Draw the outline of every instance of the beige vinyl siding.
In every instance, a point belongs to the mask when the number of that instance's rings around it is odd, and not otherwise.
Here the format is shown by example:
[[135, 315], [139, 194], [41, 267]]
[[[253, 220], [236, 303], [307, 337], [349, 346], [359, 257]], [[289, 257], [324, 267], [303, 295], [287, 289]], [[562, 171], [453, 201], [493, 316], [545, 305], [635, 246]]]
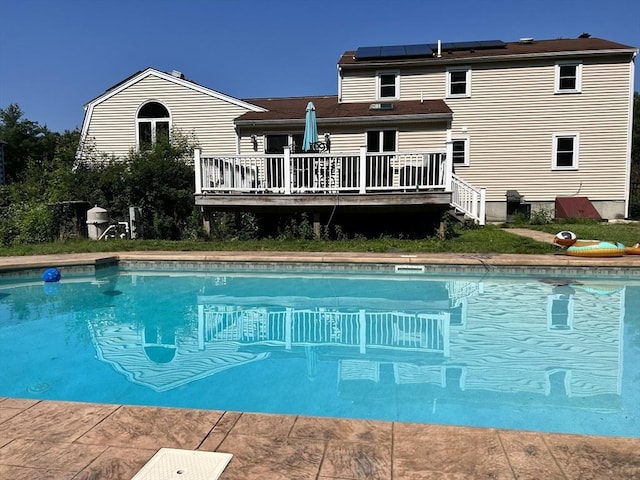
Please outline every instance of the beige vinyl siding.
[[426, 129], [424, 126], [420, 127], [410, 127], [402, 126], [399, 128], [398, 143], [398, 151], [409, 151], [444, 152], [446, 149], [446, 122], [429, 125]]
[[[582, 61], [582, 91], [576, 94], [555, 94], [555, 58], [548, 58], [528, 61], [469, 64], [471, 71], [471, 98], [446, 98], [446, 66], [400, 69], [400, 100], [443, 98], [453, 111], [452, 138], [469, 138], [470, 164], [456, 168], [456, 173], [475, 186], [487, 188], [487, 201], [504, 201], [506, 190], [516, 189], [530, 201], [553, 201], [557, 195], [586, 195], [592, 200], [624, 201], [626, 196], [628, 145], [628, 127], [630, 67], [628, 58], [562, 58], [571, 61]], [[342, 101], [369, 101], [376, 98], [375, 71], [343, 72]], [[570, 133], [579, 135], [578, 170], [552, 170], [554, 135], [561, 133]], [[411, 142], [411, 135], [400, 133], [398, 142], [400, 150], [422, 146], [420, 141]]]
[[438, 69], [419, 69], [408, 72], [401, 72], [402, 76], [400, 84], [400, 100], [433, 99], [444, 99], [446, 92], [446, 74], [443, 67]]
[[[446, 150], [446, 124], [442, 122], [435, 123], [427, 127], [410, 125], [394, 125], [391, 120], [385, 126], [376, 125], [369, 126], [363, 125], [352, 127], [331, 128], [331, 153], [346, 153], [353, 154], [358, 153], [361, 146], [366, 146], [367, 139], [366, 132], [370, 130], [377, 130], [388, 129], [397, 131], [397, 150], [402, 151], [440, 152]], [[320, 133], [320, 138], [324, 134]]]
[[[472, 98], [446, 99], [454, 113], [453, 138], [467, 134], [470, 139], [470, 165], [459, 169], [455, 172], [474, 185], [487, 187], [487, 201], [504, 201], [505, 190], [516, 189], [530, 201], [552, 201], [556, 196], [580, 194], [594, 200], [624, 200], [625, 194], [628, 131], [627, 127], [629, 102], [629, 65], [625, 63], [602, 65], [585, 61], [582, 70], [582, 94], [554, 94], [554, 63], [506, 68], [488, 65], [472, 68]], [[578, 170], [552, 171], [553, 133], [575, 133], [579, 135], [579, 149]]]
[[205, 94], [157, 77], [150, 75], [100, 103], [95, 105], [87, 133], [89, 139], [98, 139], [95, 146], [98, 151], [118, 157], [124, 157], [131, 148], [136, 148], [136, 114], [142, 104], [151, 100], [160, 102], [167, 107], [171, 115], [171, 127], [187, 135], [193, 135], [204, 152], [236, 153], [236, 137], [233, 120], [248, 110]]
[[[341, 84], [340, 101], [344, 103], [359, 102], [375, 101], [377, 97], [376, 86], [376, 71], [364, 72], [359, 71], [354, 73], [343, 71]], [[402, 85], [403, 79], [400, 80]]]
[[[421, 68], [409, 70], [392, 70], [400, 72], [400, 100], [431, 99], [442, 99], [445, 95], [446, 76], [444, 70], [431, 68], [429, 69]], [[343, 72], [341, 103], [375, 101], [377, 97], [376, 71]]]

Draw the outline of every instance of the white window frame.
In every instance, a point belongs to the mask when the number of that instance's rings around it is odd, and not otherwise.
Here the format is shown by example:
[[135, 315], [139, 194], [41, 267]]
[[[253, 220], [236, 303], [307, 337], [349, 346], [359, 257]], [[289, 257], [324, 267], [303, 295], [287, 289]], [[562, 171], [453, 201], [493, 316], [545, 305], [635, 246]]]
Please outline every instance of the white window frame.
[[[380, 100], [391, 99], [399, 99], [400, 85], [400, 72], [396, 70], [385, 70], [376, 72], [376, 99]], [[392, 74], [395, 78], [394, 89], [394, 96], [382, 96], [382, 76], [391, 76]]]
[[303, 133], [297, 132], [293, 133], [283, 132], [279, 132], [271, 132], [263, 134], [263, 149], [265, 154], [270, 154], [266, 152], [269, 142], [269, 137], [278, 136], [287, 137], [287, 146], [291, 149], [291, 153], [300, 153], [302, 148], [302, 140], [299, 145], [295, 143], [295, 137], [299, 138], [303, 137]]
[[[398, 129], [370, 129], [365, 134], [365, 144], [367, 147], [367, 153], [377, 154], [394, 153], [398, 151]], [[368, 149], [368, 135], [372, 132], [377, 132], [379, 137], [379, 141], [380, 151], [373, 151]], [[384, 132], [393, 132], [395, 137], [394, 142], [395, 150], [384, 150]]]
[[[582, 85], [582, 61], [562, 61], [560, 62], [556, 62], [555, 67], [555, 94], [564, 94], [581, 93]], [[576, 67], [575, 73], [576, 81], [575, 88], [571, 89], [562, 89], [560, 84], [561, 78], [561, 69], [566, 66], [572, 66]]]
[[[140, 123], [149, 123], [151, 126], [151, 146], [155, 145], [157, 140], [157, 123], [168, 123], [168, 129], [169, 137], [171, 137], [172, 125], [172, 115], [170, 110], [164, 103], [157, 100], [148, 100], [140, 105], [136, 113], [136, 142], [137, 150], [141, 152], [140, 137]], [[151, 103], [157, 103], [163, 106], [166, 110], [168, 114], [168, 117], [158, 118], [139, 118], [139, 115], [142, 108]]]
[[[448, 67], [446, 73], [446, 98], [467, 98], [471, 97], [471, 77], [472, 79], [471, 71], [472, 71], [470, 66], [457, 66], [455, 67]], [[452, 93], [451, 91], [452, 83], [451, 79], [452, 73], [457, 73], [460, 72], [466, 72], [465, 81], [466, 87], [464, 93]]]
[[[552, 170], [562, 171], [565, 170], [578, 170], [579, 164], [579, 134], [575, 132], [563, 132], [559, 133], [553, 133], [553, 138]], [[573, 149], [572, 166], [559, 166], [557, 162], [558, 148], [558, 144], [559, 140], [565, 138], [573, 138]]]
[[[451, 142], [452, 146], [452, 165], [457, 166], [469, 166], [469, 151], [470, 143], [469, 136], [459, 136], [455, 138], [452, 138]], [[453, 154], [453, 142], [464, 142], [464, 163], [454, 163]]]

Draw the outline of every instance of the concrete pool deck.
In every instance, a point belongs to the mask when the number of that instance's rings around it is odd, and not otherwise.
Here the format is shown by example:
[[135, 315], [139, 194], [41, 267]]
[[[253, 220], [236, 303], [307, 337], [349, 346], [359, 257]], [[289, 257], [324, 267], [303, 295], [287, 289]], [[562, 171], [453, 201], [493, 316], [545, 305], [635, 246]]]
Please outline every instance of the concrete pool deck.
[[[246, 413], [45, 401], [0, 397], [0, 479], [130, 479], [161, 447], [232, 453], [234, 457], [220, 479], [421, 479], [512, 478], [569, 479], [577, 478], [627, 479], [640, 478], [640, 438], [603, 437], [433, 425]], [[59, 267], [98, 263], [107, 260], [366, 263], [397, 264], [476, 265], [627, 268], [640, 266], [640, 256], [609, 258], [582, 258], [552, 255], [352, 253], [222, 252], [120, 252], [20, 257], [0, 257], [0, 271], [54, 266]], [[550, 234], [544, 234], [535, 240], [549, 241]]]

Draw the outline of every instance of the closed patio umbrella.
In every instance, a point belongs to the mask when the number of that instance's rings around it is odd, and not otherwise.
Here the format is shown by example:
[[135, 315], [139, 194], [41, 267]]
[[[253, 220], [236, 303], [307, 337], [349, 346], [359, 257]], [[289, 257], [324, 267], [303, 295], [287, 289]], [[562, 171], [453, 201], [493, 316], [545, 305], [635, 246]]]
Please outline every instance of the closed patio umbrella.
[[309, 102], [306, 108], [305, 127], [303, 142], [303, 151], [309, 151], [313, 149], [315, 144], [318, 140], [317, 123], [316, 118], [315, 107], [313, 102]]

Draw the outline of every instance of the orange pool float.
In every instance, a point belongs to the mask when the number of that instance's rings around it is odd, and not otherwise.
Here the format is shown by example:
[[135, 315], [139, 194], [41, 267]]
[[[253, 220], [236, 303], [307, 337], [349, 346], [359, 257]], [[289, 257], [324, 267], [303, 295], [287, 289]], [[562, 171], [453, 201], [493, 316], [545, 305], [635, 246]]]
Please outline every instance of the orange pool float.
[[625, 247], [625, 254], [630, 255], [640, 255], [640, 243], [637, 243], [633, 246], [629, 247]]
[[[616, 242], [611, 242], [596, 240], [579, 240], [573, 232], [567, 231], [562, 231], [557, 234], [554, 239], [554, 243], [566, 247], [566, 254], [571, 256], [592, 257], [615, 257], [622, 256], [629, 253], [623, 244]], [[637, 254], [640, 254], [640, 245], [638, 245]]]
[[610, 242], [595, 240], [576, 240], [571, 246], [567, 247], [566, 254], [571, 256], [594, 257], [616, 257], [625, 255], [626, 251], [625, 246], [618, 242]]

